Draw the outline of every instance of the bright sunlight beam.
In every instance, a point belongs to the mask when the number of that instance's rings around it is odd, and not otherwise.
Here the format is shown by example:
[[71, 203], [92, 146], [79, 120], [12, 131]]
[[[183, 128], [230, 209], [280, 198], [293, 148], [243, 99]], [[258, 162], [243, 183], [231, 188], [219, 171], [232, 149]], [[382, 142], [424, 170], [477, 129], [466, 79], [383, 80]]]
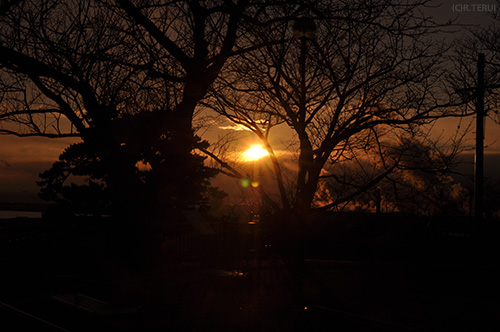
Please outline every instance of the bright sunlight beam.
[[254, 161], [258, 160], [264, 157], [269, 155], [267, 151], [259, 144], [255, 144], [249, 147], [242, 155], [243, 161], [247, 162]]

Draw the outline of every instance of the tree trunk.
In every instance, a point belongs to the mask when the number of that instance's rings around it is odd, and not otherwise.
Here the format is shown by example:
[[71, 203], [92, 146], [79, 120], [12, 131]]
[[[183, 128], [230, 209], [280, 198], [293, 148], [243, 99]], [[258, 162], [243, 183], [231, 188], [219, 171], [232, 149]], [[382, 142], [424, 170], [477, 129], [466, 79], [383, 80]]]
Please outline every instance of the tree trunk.
[[316, 189], [318, 179], [318, 175], [311, 163], [309, 167], [305, 167], [307, 178], [298, 190], [294, 206], [289, 217], [290, 224], [289, 241], [290, 246], [288, 251], [289, 257], [287, 258], [294, 282], [294, 293], [299, 309], [303, 308], [305, 304], [305, 299], [303, 289], [306, 270], [305, 260], [306, 256], [306, 228], [307, 222], [310, 216], [311, 206]]

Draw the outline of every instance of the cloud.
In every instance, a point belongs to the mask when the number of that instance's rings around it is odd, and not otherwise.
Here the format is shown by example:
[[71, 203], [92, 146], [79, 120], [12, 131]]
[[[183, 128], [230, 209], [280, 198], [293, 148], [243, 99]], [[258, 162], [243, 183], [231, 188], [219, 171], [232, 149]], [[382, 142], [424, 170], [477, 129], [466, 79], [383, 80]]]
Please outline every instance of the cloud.
[[[217, 128], [224, 130], [244, 131], [251, 131], [250, 129], [245, 126], [241, 124], [231, 123], [230, 125], [224, 126], [220, 126]], [[269, 121], [265, 119], [256, 119], [258, 120], [254, 120], [254, 123], [259, 125], [263, 125], [267, 123]], [[261, 130], [265, 130], [265, 128], [261, 128]]]
[[224, 130], [244, 131], [250, 131], [250, 129], [240, 124], [233, 124], [235, 125], [224, 126], [220, 126], [217, 128]]

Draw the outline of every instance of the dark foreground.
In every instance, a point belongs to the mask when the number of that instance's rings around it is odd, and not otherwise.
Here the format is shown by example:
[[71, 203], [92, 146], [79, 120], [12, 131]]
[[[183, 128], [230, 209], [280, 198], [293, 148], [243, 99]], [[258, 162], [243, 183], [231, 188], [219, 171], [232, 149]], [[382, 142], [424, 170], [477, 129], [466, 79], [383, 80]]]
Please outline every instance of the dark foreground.
[[[88, 245], [106, 241], [90, 230], [75, 243], [60, 244], [56, 238], [31, 235], [33, 239], [8, 243], [7, 236], [3, 237], [2, 272], [0, 291], [0, 322], [2, 331], [82, 331], [101, 330], [124, 331], [360, 331], [498, 331], [500, 327], [500, 293], [496, 238], [492, 231], [480, 236], [461, 232], [449, 233], [438, 241], [422, 241], [418, 247], [407, 237], [408, 242], [394, 241], [386, 234], [380, 242], [368, 241], [365, 232], [353, 232], [344, 232], [337, 248], [330, 248], [335, 254], [308, 254], [303, 279], [299, 284], [279, 255], [265, 242], [255, 240], [255, 234], [245, 233], [234, 234], [235, 244], [224, 238], [223, 252], [212, 249], [215, 242], [203, 243], [205, 236], [196, 237], [197, 251], [184, 250], [176, 256], [168, 245], [169, 254], [160, 255], [147, 264], [136, 265], [132, 256], [118, 257], [103, 251], [102, 246]], [[186, 237], [180, 242], [170, 241], [170, 246], [187, 242]]]

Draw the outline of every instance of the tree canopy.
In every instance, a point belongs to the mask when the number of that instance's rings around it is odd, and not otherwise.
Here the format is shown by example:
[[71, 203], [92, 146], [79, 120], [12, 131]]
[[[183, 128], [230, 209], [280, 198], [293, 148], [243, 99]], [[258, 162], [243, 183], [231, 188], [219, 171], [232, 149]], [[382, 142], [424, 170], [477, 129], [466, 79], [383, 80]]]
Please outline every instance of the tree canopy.
[[[453, 106], [461, 103], [445, 81], [445, 52], [449, 46], [434, 38], [440, 26], [421, 13], [427, 1], [406, 2], [381, 0], [372, 2], [356, 1], [317, 2], [317, 7], [296, 19], [283, 22], [273, 30], [259, 29], [249, 32], [253, 39], [269, 45], [243, 55], [244, 61], [233, 61], [214, 86], [213, 97], [205, 104], [234, 123], [245, 127], [257, 136], [270, 153], [276, 181], [277, 199], [266, 196], [273, 206], [307, 215], [312, 207], [322, 207], [318, 200], [318, 190], [328, 178], [328, 172], [343, 160], [357, 157], [375, 155], [384, 167], [360, 188], [366, 188], [373, 185], [397, 167], [398, 160], [387, 154], [394, 141], [406, 136], [423, 138], [420, 128], [438, 118], [464, 115]], [[292, 152], [296, 153], [297, 170], [292, 181], [293, 191], [288, 191], [283, 169], [285, 161], [277, 156], [269, 139], [270, 132], [280, 125], [287, 125], [292, 131]]]
[[[123, 193], [137, 186], [137, 162], [143, 162], [149, 165], [157, 180], [167, 181], [168, 176], [160, 175], [166, 172], [182, 174], [190, 161], [197, 165], [197, 156], [192, 155], [193, 141], [192, 122], [196, 107], [223, 68], [228, 59], [256, 47], [244, 37], [242, 27], [250, 25], [272, 25], [273, 21], [266, 22], [259, 19], [271, 7], [292, 6], [297, 13], [303, 5], [288, 1], [269, 2], [263, 1], [174, 1], [169, 3], [145, 1], [82, 1], [78, 0], [37, 2], [28, 0], [8, 2], [3, 6], [0, 21], [0, 84], [1, 88], [0, 133], [27, 136], [63, 137], [68, 136], [80, 137], [88, 149], [96, 153], [106, 176], [105, 180], [116, 194], [115, 200], [125, 199]], [[141, 118], [129, 121], [128, 132], [120, 131], [124, 120], [144, 113]], [[162, 189], [171, 185], [167, 182], [157, 185], [157, 197], [163, 196]], [[139, 124], [147, 126], [148, 130], [136, 130]], [[211, 173], [195, 168], [191, 171], [201, 171], [199, 175]], [[129, 198], [121, 205], [130, 206]], [[186, 182], [183, 187], [194, 189], [190, 185]], [[144, 151], [136, 151], [139, 145]]]
[[[443, 44], [433, 40], [432, 34], [440, 28], [420, 11], [429, 1], [290, 1], [159, 1], [121, 0], [84, 1], [78, 0], [37, 2], [29, 0], [7, 1], [0, 9], [0, 107], [1, 133], [23, 136], [80, 137], [86, 148], [99, 160], [106, 183], [122, 206], [130, 206], [130, 200], [123, 194], [141, 186], [144, 178], [137, 165], [147, 165], [157, 184], [153, 195], [161, 198], [173, 179], [165, 174], [181, 174], [188, 169], [204, 177], [214, 173], [199, 167], [201, 158], [193, 153], [193, 146], [216, 158], [193, 134], [193, 120], [197, 111], [214, 110], [231, 121], [246, 127], [262, 139], [271, 156], [279, 197], [276, 201], [262, 187], [256, 188], [267, 201], [286, 210], [297, 209], [306, 215], [316, 199], [318, 189], [327, 171], [325, 166], [367, 151], [378, 152], [383, 160], [384, 146], [405, 132], [415, 136], [419, 126], [444, 116], [455, 116], [454, 109], [447, 107], [455, 103], [443, 82]], [[287, 125], [293, 132], [297, 154], [298, 173], [291, 183], [295, 190], [287, 192], [281, 163], [267, 137], [272, 129], [280, 125]], [[396, 165], [385, 164], [385, 169], [374, 178], [382, 176]], [[234, 168], [230, 171], [235, 176], [241, 176]], [[294, 29], [303, 35], [293, 36]], [[194, 184], [185, 188], [201, 188]], [[193, 168], [183, 166], [192, 162]], [[185, 180], [200, 179], [196, 176]]]

